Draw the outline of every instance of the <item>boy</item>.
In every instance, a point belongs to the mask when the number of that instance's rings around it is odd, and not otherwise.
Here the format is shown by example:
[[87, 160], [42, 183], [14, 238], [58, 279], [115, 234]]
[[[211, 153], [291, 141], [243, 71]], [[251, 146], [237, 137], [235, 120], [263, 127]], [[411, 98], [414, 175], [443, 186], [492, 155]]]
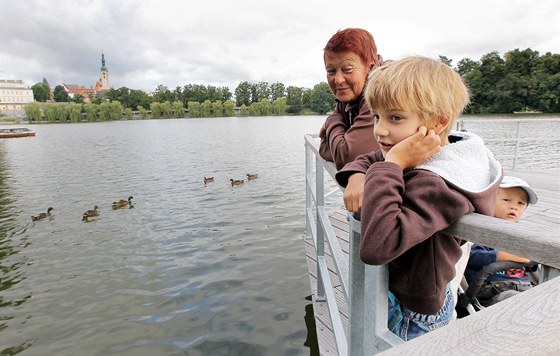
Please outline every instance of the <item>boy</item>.
[[[470, 285], [473, 282], [482, 284], [476, 296], [480, 303], [484, 306], [488, 306], [508, 298], [532, 287], [531, 280], [522, 264], [530, 264], [531, 260], [502, 251], [498, 251], [478, 244], [473, 244], [465, 273], [466, 278]], [[495, 217], [516, 222], [521, 218], [529, 204], [535, 204], [538, 199], [536, 194], [524, 180], [510, 176], [504, 176], [497, 192]], [[483, 268], [496, 262], [504, 262], [507, 261], [520, 263], [519, 268], [503, 270], [489, 275], [477, 275]]]
[[379, 151], [359, 156], [335, 175], [338, 183], [345, 188], [344, 201], [348, 211], [361, 211], [361, 228], [360, 257], [365, 264], [389, 264], [389, 328], [402, 339], [409, 340], [448, 323], [452, 318], [455, 305], [450, 283], [455, 274], [455, 265], [461, 256], [460, 240], [440, 232], [466, 214], [475, 212], [492, 216], [494, 211], [496, 191], [503, 173], [500, 166], [478, 136], [465, 132], [449, 133], [455, 120], [462, 112], [469, 101], [469, 93], [460, 76], [450, 67], [438, 61], [413, 55], [374, 70], [370, 75], [365, 94], [375, 121], [374, 135], [380, 147]]

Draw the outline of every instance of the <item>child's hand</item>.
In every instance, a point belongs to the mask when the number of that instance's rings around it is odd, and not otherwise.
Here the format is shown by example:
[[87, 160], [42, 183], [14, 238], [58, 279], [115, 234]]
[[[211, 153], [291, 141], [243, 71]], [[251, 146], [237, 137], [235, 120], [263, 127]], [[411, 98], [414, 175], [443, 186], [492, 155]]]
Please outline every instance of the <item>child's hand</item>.
[[362, 201], [364, 192], [365, 180], [365, 174], [361, 173], [354, 173], [349, 177], [347, 186], [345, 190], [343, 198], [346, 209], [350, 212], [360, 212], [362, 207]]
[[396, 163], [403, 169], [412, 168], [419, 165], [439, 151], [441, 147], [441, 140], [438, 134], [432, 129], [428, 129], [424, 126], [421, 126], [416, 133], [403, 140], [391, 148], [387, 153], [384, 161]]

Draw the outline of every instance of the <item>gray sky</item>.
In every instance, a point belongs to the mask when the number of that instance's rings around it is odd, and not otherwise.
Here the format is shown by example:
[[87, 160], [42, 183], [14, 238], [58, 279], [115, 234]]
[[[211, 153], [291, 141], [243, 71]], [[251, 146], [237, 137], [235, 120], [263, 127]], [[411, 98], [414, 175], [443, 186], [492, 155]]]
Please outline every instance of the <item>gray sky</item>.
[[435, 57], [444, 55], [452, 59], [455, 66], [462, 57], [480, 61], [481, 56], [496, 49], [501, 55], [516, 48], [537, 50], [542, 55], [548, 52], [560, 54], [560, 0], [473, 0], [460, 2], [440, 0], [409, 1], [341, 0], [188, 0], [178, 1], [156, 0], [59, 0], [2, 0], [0, 12], [0, 79], [22, 79], [28, 87], [46, 77], [52, 86], [64, 83], [92, 86], [99, 77], [102, 50], [104, 52], [112, 86], [153, 91], [160, 83], [171, 89], [188, 84], [228, 86], [232, 93], [241, 81], [280, 83], [311, 88], [325, 79], [322, 51], [327, 41], [337, 30], [352, 27], [361, 27], [370, 31], [376, 40], [378, 51], [386, 59], [396, 59], [413, 54]]

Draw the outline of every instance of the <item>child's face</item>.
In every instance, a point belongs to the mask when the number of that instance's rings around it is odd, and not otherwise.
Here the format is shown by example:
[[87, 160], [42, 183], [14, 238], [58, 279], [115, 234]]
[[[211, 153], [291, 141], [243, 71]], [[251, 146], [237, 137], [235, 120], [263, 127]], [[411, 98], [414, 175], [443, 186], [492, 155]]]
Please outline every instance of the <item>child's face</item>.
[[516, 222], [521, 218], [527, 207], [528, 197], [526, 191], [519, 187], [514, 187], [510, 188], [499, 188], [497, 193], [496, 206], [494, 217], [505, 219]]
[[384, 157], [386, 157], [387, 152], [395, 145], [417, 132], [419, 127], [425, 125], [417, 113], [411, 111], [372, 109], [371, 111], [375, 121], [374, 130], [374, 135], [378, 143]]

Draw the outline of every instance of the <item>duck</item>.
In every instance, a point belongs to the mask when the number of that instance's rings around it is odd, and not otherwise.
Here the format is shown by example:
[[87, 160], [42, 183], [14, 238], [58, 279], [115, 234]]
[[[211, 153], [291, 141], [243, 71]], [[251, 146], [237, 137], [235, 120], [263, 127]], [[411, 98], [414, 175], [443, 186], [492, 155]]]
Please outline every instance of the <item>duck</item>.
[[127, 200], [122, 199], [118, 201], [113, 202], [112, 205], [113, 209], [118, 209], [127, 206], [132, 206], [132, 202], [133, 196], [129, 196]]
[[240, 179], [242, 180], [238, 180], [230, 179], [231, 184], [232, 186], [236, 185], [240, 185], [244, 183], [244, 180]]
[[214, 181], [214, 177], [204, 177], [204, 184], [211, 182], [213, 182]]
[[51, 211], [55, 209], [53, 207], [49, 207], [47, 210], [47, 211], [45, 214], [44, 212], [36, 214], [31, 217], [33, 221], [35, 221], [43, 219], [51, 216]]
[[98, 216], [99, 214], [98, 206], [96, 205], [95, 205], [93, 210], [89, 210], [83, 213], [82, 219], [83, 221], [87, 221], [88, 218]]
[[258, 178], [258, 174], [248, 174], [246, 175], [248, 180], [258, 179], [256, 178]]

